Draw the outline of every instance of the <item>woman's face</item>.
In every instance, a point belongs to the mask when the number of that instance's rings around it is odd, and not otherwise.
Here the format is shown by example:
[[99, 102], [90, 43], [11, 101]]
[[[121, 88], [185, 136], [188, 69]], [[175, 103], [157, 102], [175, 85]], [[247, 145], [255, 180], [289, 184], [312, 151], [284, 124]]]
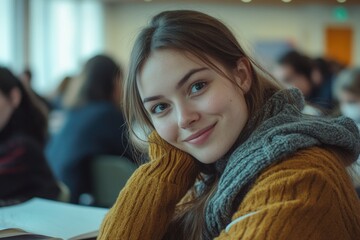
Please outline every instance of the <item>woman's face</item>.
[[0, 118], [0, 130], [1, 130], [5, 127], [11, 116], [14, 110], [14, 108], [11, 100], [12, 99], [7, 96], [1, 91], [0, 92], [0, 113], [1, 111]]
[[248, 62], [244, 60], [239, 60], [237, 69], [228, 71], [217, 62], [212, 61], [238, 83], [239, 87], [226, 78], [192, 55], [173, 50], [157, 50], [150, 55], [139, 75], [138, 87], [142, 101], [158, 134], [166, 141], [177, 148], [188, 153], [201, 162], [206, 164], [213, 163], [227, 153], [237, 139], [248, 119], [248, 111], [244, 95], [250, 88], [251, 83]]

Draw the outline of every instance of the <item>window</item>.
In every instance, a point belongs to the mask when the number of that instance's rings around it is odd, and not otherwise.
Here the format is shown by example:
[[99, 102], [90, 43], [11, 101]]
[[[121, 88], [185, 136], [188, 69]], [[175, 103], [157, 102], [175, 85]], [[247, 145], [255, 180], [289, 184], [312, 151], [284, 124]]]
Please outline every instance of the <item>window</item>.
[[29, 63], [34, 75], [33, 86], [40, 93], [47, 94], [56, 88], [61, 79], [67, 75], [77, 74], [85, 61], [94, 55], [102, 52], [104, 43], [103, 22], [103, 8], [101, 2], [82, 0], [78, 1], [66, 0], [55, 0], [51, 1], [35, 0], [30, 0], [30, 44]]

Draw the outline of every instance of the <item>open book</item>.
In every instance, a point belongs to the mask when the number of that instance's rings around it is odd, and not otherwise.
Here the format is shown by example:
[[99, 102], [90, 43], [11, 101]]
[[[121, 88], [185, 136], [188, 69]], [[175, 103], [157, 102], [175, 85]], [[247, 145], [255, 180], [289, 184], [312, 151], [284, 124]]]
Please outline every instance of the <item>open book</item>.
[[101, 223], [108, 209], [84, 206], [77, 205], [37, 198], [33, 198], [33, 199], [17, 205], [0, 208], [0, 239], [18, 240], [23, 239], [74, 239], [95, 239]]

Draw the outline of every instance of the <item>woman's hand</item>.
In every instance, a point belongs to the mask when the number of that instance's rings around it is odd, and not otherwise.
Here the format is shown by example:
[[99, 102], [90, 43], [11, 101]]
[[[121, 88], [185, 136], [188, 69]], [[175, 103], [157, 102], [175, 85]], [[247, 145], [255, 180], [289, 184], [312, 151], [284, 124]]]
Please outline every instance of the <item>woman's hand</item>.
[[[195, 159], [189, 154], [175, 147], [167, 142], [154, 130], [149, 136], [149, 154], [153, 167], [157, 168], [162, 178], [175, 183], [183, 182], [187, 182], [187, 188], [193, 183], [192, 179], [195, 179], [199, 171], [195, 162]], [[191, 179], [190, 181], [187, 180]]]
[[151, 161], [155, 161], [159, 159], [161, 159], [170, 153], [170, 151], [176, 149], [175, 147], [168, 143], [163, 139], [160, 136], [156, 131], [153, 131], [149, 136], [148, 140], [149, 142], [149, 155], [151, 159]]

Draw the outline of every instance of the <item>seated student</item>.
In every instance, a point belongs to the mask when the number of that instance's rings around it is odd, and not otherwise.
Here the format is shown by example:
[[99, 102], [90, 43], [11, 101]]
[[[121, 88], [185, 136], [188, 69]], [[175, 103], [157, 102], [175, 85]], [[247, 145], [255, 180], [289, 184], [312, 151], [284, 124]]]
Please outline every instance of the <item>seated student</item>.
[[354, 68], [344, 70], [339, 74], [335, 80], [334, 89], [333, 87], [334, 94], [339, 104], [341, 114], [350, 118], [354, 120], [360, 130], [360, 67]]
[[23, 85], [27, 90], [28, 91], [30, 91], [32, 95], [34, 95], [37, 99], [39, 107], [43, 108], [44, 111], [46, 111], [46, 114], [53, 109], [49, 101], [44, 97], [38, 94], [32, 87], [33, 80], [33, 76], [32, 71], [28, 68], [26, 69], [25, 69], [19, 77]]
[[105, 154], [112, 155], [121, 155], [132, 158], [129, 150], [127, 140], [124, 134], [125, 128], [124, 129], [125, 122], [120, 107], [120, 88], [121, 74], [119, 66], [109, 57], [102, 55], [98, 55], [87, 61], [80, 76], [73, 79], [68, 88], [71, 90], [66, 93], [64, 101], [68, 111], [65, 118], [63, 127], [51, 138], [46, 148], [46, 153], [49, 163], [57, 178], [63, 182], [69, 187], [71, 194], [71, 202], [78, 203], [81, 194], [91, 192], [91, 183], [89, 165], [92, 158], [96, 156]]
[[303, 114], [304, 113], [317, 116], [324, 115], [320, 103], [326, 100], [320, 99], [315, 95], [316, 89], [316, 84], [312, 80], [312, 76], [313, 66], [310, 58], [295, 51], [290, 51], [279, 58], [278, 63], [279, 63], [276, 73], [277, 71], [279, 81], [283, 83], [286, 87], [295, 87], [299, 89], [302, 93], [307, 101], [305, 106], [303, 110]]
[[57, 133], [62, 127], [64, 123], [66, 112], [63, 108], [63, 99], [65, 94], [68, 89], [69, 84], [70, 85], [72, 78], [71, 76], [67, 76], [63, 78], [63, 79], [56, 89], [55, 91], [49, 98], [50, 104], [51, 102], [52, 109], [49, 114], [48, 119], [48, 131], [50, 135], [53, 135]]
[[195, 240], [208, 239], [357, 239], [360, 235], [360, 204], [345, 167], [355, 161], [360, 151], [359, 131], [353, 121], [345, 117], [330, 119], [305, 115], [301, 113], [305, 101], [299, 89], [282, 89], [253, 59], [248, 56], [229, 29], [216, 19], [199, 12], [182, 10], [163, 12], [155, 16], [147, 27], [142, 30], [136, 40], [131, 54], [129, 76], [125, 83], [124, 102], [124, 111], [128, 124], [143, 127], [148, 138], [148, 147], [151, 160], [137, 169], [119, 195], [118, 199], [105, 218], [98, 239], [154, 240], [159, 239]]
[[[335, 97], [338, 101], [341, 114], [352, 119], [357, 125], [360, 131], [360, 68], [353, 68], [351, 69], [343, 70], [338, 76], [335, 80], [334, 89], [333, 89]], [[353, 168], [355, 170], [353, 178], [355, 186], [357, 189], [358, 193], [360, 193], [360, 156]]]
[[329, 60], [319, 57], [312, 60], [312, 71], [311, 78], [314, 85], [313, 98], [317, 100], [317, 104], [318, 104], [323, 108], [329, 111], [333, 110], [334, 104], [332, 93], [332, 88], [334, 76], [331, 70]]
[[57, 199], [60, 191], [56, 181], [52, 174], [43, 154], [43, 147], [45, 142], [46, 132], [46, 119], [44, 115], [35, 103], [36, 99], [27, 92], [18, 79], [6, 68], [0, 66], [0, 166], [0, 206], [14, 204], [28, 199], [34, 197], [39, 197], [51, 199]]
[[63, 99], [66, 92], [71, 82], [72, 78], [71, 76], [68, 76], [64, 77], [58, 86], [55, 91], [50, 98], [50, 100], [49, 100], [52, 106], [52, 110], [62, 110], [63, 108]]

